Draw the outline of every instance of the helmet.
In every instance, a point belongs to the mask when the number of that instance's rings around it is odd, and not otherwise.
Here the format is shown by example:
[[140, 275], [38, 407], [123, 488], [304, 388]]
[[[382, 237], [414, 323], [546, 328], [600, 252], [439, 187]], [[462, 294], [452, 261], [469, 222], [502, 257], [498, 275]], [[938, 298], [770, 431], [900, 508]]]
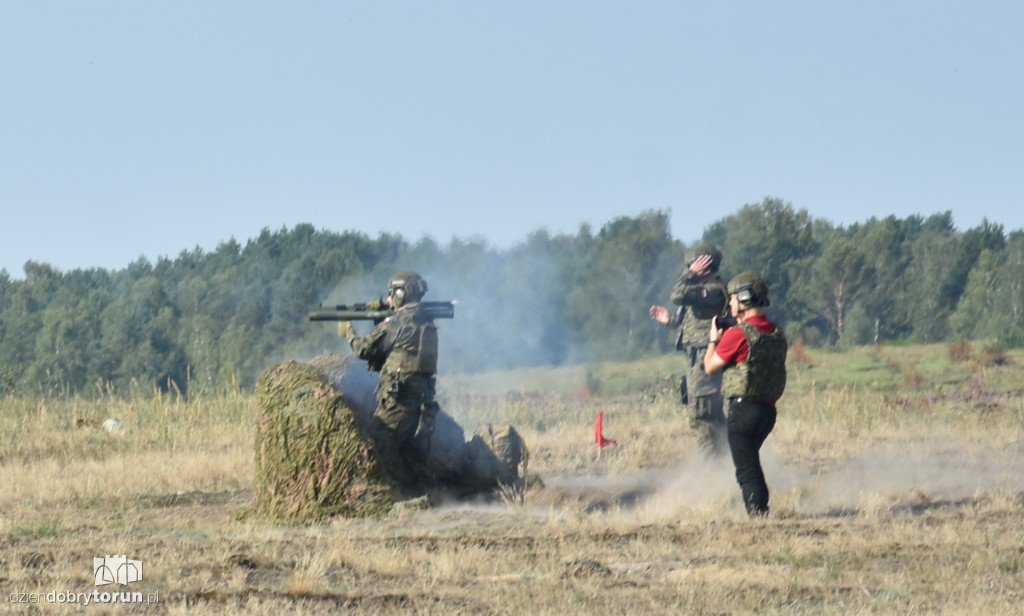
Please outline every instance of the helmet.
[[388, 292], [391, 297], [394, 304], [397, 307], [409, 302], [419, 301], [424, 296], [428, 289], [426, 281], [416, 272], [406, 271], [395, 275], [388, 283]]
[[699, 257], [703, 255], [710, 255], [712, 260], [711, 267], [713, 271], [718, 271], [723, 258], [722, 252], [713, 245], [702, 241], [686, 252], [686, 264], [690, 265]]
[[745, 305], [758, 307], [769, 305], [768, 295], [770, 284], [758, 271], [750, 270], [738, 275], [729, 281], [727, 288], [729, 295], [736, 294], [739, 302]]

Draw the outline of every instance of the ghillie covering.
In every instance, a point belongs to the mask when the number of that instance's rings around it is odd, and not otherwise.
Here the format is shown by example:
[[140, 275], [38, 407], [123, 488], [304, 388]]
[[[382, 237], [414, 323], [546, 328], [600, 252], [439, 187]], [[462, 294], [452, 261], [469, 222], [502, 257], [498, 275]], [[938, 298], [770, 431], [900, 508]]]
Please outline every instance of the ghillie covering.
[[348, 517], [383, 517], [395, 503], [396, 487], [375, 459], [371, 446], [340, 392], [313, 366], [292, 361], [269, 368], [259, 378], [256, 391], [257, 403], [255, 439], [255, 512], [269, 518], [298, 522], [314, 521], [337, 515]]

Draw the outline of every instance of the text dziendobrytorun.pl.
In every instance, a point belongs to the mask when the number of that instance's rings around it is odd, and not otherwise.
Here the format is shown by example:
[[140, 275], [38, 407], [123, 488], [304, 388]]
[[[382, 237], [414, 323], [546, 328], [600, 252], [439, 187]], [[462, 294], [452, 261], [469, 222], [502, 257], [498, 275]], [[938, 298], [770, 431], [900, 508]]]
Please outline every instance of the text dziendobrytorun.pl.
[[14, 592], [9, 594], [8, 599], [10, 603], [52, 603], [89, 605], [95, 603], [109, 604], [114, 603], [132, 603], [153, 604], [159, 602], [159, 592], [146, 593], [138, 592], [101, 592], [96, 589], [91, 592], [53, 591], [44, 593], [40, 592]]

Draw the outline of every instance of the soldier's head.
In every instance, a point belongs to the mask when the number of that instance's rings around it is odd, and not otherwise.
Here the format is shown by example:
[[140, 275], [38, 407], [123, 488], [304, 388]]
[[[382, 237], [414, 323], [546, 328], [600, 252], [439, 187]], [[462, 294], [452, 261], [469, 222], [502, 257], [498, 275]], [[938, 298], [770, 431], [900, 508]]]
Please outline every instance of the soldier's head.
[[686, 265], [688, 266], [694, 263], [699, 256], [707, 255], [711, 257], [711, 271], [716, 273], [719, 269], [723, 258], [722, 252], [712, 244], [705, 242], [701, 242], [696, 245], [686, 252]]
[[738, 275], [729, 281], [727, 288], [730, 297], [735, 297], [741, 308], [758, 308], [770, 305], [768, 296], [770, 284], [758, 271], [748, 270]]
[[428, 289], [426, 281], [416, 272], [406, 271], [395, 275], [388, 283], [388, 295], [394, 308], [400, 307], [408, 303], [420, 301]]

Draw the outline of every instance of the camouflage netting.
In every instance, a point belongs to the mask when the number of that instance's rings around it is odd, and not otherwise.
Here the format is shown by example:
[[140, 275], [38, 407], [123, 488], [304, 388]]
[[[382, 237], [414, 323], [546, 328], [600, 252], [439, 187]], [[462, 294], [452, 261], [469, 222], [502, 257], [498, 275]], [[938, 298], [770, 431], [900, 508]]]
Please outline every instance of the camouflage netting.
[[[350, 355], [328, 355], [304, 364], [290, 362], [272, 367], [261, 375], [257, 388], [256, 473], [256, 510], [266, 516], [294, 520], [320, 519], [336, 515], [351, 517], [382, 516], [400, 497], [395, 484], [373, 457], [374, 449], [365, 431], [376, 406], [374, 395], [378, 374], [367, 370], [365, 363]], [[484, 426], [467, 442], [463, 429], [443, 410], [438, 414], [427, 463], [429, 483], [419, 486], [421, 494], [431, 496], [431, 500], [503, 497], [509, 488], [521, 492], [524, 486], [528, 454], [523, 440], [512, 426]]]
[[267, 517], [292, 521], [313, 521], [337, 515], [348, 517], [380, 517], [387, 514], [395, 502], [395, 486], [374, 458], [370, 444], [342, 396], [315, 367], [295, 362], [288, 362], [269, 368], [260, 376], [256, 391], [257, 403], [255, 449], [255, 474], [256, 512]]

